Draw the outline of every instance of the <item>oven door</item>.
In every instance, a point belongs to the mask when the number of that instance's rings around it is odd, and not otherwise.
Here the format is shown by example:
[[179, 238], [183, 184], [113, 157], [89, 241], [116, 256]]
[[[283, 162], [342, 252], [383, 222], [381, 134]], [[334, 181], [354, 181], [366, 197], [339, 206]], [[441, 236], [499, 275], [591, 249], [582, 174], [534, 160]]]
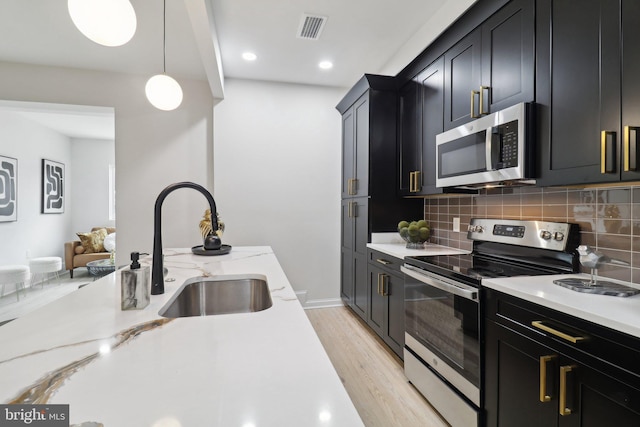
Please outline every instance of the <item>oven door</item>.
[[405, 264], [401, 269], [405, 274], [405, 312], [406, 346], [470, 400], [479, 407], [480, 372], [479, 303], [478, 289], [425, 271], [419, 268]]

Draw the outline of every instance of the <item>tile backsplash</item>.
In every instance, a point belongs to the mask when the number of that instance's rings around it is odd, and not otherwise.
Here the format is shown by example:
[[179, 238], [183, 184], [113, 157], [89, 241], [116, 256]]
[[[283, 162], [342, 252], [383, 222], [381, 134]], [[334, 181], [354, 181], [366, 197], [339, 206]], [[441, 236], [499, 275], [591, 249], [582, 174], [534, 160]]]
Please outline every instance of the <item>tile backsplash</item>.
[[[472, 217], [486, 218], [545, 220], [549, 221], [577, 223], [580, 227], [581, 243], [591, 246], [610, 257], [627, 262], [630, 266], [606, 265], [598, 271], [601, 276], [640, 283], [640, 184], [616, 187], [563, 188], [509, 187], [483, 190], [477, 195], [453, 195], [425, 199], [425, 219], [430, 223], [432, 230], [431, 242], [457, 248], [472, 250], [472, 245], [466, 236], [466, 227]], [[453, 232], [453, 220], [456, 217], [460, 218], [460, 232]]]

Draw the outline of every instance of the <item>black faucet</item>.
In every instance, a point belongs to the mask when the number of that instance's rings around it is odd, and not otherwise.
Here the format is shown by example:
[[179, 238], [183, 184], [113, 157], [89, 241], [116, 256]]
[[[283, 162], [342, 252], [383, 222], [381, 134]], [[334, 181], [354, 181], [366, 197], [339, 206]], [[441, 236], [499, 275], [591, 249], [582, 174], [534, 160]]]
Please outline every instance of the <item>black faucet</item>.
[[200, 185], [190, 182], [182, 182], [169, 185], [159, 194], [155, 203], [154, 216], [154, 237], [152, 266], [151, 295], [164, 294], [164, 280], [163, 269], [162, 248], [161, 225], [162, 204], [167, 195], [180, 188], [191, 188], [196, 190], [203, 194], [207, 199], [209, 203], [212, 215], [212, 219], [211, 223], [214, 235], [218, 228], [218, 224], [215, 218], [217, 218], [217, 211], [215, 202], [210, 192]]

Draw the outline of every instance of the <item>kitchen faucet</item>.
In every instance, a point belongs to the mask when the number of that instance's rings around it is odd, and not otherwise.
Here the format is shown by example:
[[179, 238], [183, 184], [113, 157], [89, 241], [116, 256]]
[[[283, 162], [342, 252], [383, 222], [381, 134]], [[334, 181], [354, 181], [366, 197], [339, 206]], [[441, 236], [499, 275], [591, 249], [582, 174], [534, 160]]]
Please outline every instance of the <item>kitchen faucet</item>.
[[[216, 218], [217, 211], [215, 202], [210, 192], [200, 185], [190, 182], [178, 182], [170, 185], [160, 192], [155, 202], [154, 215], [154, 236], [152, 266], [151, 295], [164, 294], [164, 282], [163, 267], [162, 246], [161, 227], [162, 205], [165, 198], [172, 192], [180, 188], [191, 188], [197, 190], [205, 196], [209, 203], [213, 218]], [[211, 221], [212, 229], [215, 242], [210, 243], [205, 239], [204, 249], [218, 249], [221, 243], [215, 232], [217, 231], [218, 227], [217, 221]], [[217, 247], [209, 246], [212, 244]]]

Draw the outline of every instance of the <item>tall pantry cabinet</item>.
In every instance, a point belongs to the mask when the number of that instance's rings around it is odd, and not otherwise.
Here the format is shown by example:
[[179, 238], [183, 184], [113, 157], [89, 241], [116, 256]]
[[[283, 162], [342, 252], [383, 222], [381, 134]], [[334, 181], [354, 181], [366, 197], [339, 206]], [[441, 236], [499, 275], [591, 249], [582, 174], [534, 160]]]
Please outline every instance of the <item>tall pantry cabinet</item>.
[[398, 181], [396, 124], [397, 120], [397, 94], [393, 77], [365, 74], [344, 97], [336, 107], [342, 116], [341, 241], [341, 299], [366, 321], [371, 299], [367, 270], [367, 245], [373, 232], [395, 232], [399, 220], [424, 218], [423, 199], [402, 199], [397, 195]]

